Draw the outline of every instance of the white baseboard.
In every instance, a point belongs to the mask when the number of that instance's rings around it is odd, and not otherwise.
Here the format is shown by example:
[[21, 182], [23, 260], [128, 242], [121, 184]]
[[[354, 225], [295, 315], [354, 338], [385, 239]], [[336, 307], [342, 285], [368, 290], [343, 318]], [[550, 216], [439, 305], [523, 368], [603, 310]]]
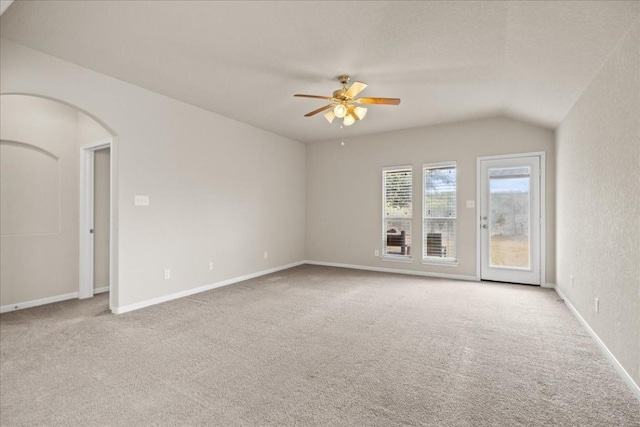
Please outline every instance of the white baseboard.
[[0, 306], [0, 313], [4, 313], [43, 305], [67, 300], [72, 299], [78, 298], [78, 292], [71, 293], [45, 298], [35, 300]]
[[102, 293], [107, 292], [110, 290], [110, 286], [108, 285], [106, 286], [102, 286], [94, 288], [94, 295]]
[[301, 261], [273, 268], [242, 276], [191, 289], [155, 298], [124, 306], [111, 308], [114, 314], [121, 314], [150, 306], [199, 293], [258, 277], [294, 267], [304, 264], [304, 261]]
[[552, 283], [544, 283], [540, 285], [542, 286], [540, 287], [545, 288], [555, 289], [556, 287], [556, 285]]
[[390, 273], [412, 275], [450, 279], [457, 280], [472, 281], [476, 282], [480, 280], [475, 276], [458, 275], [445, 273], [439, 273], [419, 271], [399, 269], [376, 267], [338, 263], [307, 260], [303, 262], [307, 264], [325, 266], [354, 269]]
[[627, 372], [612, 353], [580, 314], [570, 301], [566, 297], [562, 291], [556, 286], [555, 289], [556, 293], [562, 298], [565, 304], [569, 309], [577, 320], [582, 324], [593, 339], [601, 351], [607, 358], [613, 366], [619, 375], [635, 395], [638, 400], [640, 400], [640, 387]]

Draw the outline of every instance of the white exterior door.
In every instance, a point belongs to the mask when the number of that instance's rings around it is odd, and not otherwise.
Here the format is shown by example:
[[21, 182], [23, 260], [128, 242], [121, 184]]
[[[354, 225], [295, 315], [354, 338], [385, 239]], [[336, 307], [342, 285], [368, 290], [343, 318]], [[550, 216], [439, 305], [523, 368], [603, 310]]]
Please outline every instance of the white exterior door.
[[480, 160], [480, 205], [481, 279], [485, 280], [538, 285], [542, 284], [541, 271], [541, 183], [540, 174], [541, 156], [537, 156], [488, 159]]

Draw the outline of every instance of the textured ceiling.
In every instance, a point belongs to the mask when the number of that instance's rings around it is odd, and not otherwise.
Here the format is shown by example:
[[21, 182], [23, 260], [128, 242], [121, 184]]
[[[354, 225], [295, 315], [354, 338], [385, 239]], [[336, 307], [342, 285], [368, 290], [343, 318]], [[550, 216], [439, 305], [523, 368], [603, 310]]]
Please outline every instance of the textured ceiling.
[[4, 38], [171, 97], [305, 143], [342, 137], [339, 123], [328, 124], [321, 115], [306, 119], [302, 115], [325, 104], [320, 100], [293, 98], [294, 93], [328, 95], [339, 86], [336, 77], [342, 73], [369, 84], [362, 96], [402, 98], [400, 106], [371, 106], [365, 120], [343, 130], [346, 137], [501, 114], [556, 128], [640, 13], [640, 1], [474, 2], [450, 1], [439, 2], [361, 1], [352, 2], [130, 1], [19, 1], [14, 2], [0, 19], [0, 33]]

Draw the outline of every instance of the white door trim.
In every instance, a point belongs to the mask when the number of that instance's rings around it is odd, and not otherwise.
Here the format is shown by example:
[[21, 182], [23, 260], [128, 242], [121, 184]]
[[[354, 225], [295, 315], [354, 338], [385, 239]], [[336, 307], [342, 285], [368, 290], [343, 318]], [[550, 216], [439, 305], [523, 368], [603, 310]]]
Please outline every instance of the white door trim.
[[[111, 147], [110, 176], [110, 246], [109, 250], [110, 258], [109, 262], [110, 280], [110, 285], [113, 291], [113, 286], [116, 281], [115, 243], [114, 216], [114, 193], [115, 185], [113, 153], [115, 138], [111, 137], [80, 146], [80, 215], [79, 222], [80, 226], [79, 233], [79, 285], [78, 298], [82, 299], [93, 297], [94, 293], [94, 235], [89, 231], [93, 229], [94, 207], [94, 161], [95, 151]], [[114, 306], [114, 292], [110, 292], [110, 309]]]
[[485, 160], [491, 160], [526, 157], [532, 157], [536, 156], [540, 157], [540, 170], [539, 172], [540, 180], [540, 277], [541, 286], [546, 283], [546, 152], [541, 151], [539, 152], [533, 152], [477, 157], [477, 163], [476, 167], [477, 171], [476, 186], [476, 280], [481, 281], [481, 217], [480, 213], [481, 205], [481, 183], [482, 173], [481, 162]]

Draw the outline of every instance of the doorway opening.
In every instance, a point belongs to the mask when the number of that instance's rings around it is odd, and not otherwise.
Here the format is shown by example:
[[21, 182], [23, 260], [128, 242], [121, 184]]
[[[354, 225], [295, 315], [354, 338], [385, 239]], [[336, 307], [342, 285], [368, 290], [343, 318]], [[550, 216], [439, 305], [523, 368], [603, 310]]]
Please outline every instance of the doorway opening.
[[478, 225], [478, 277], [482, 280], [534, 285], [542, 285], [545, 275], [545, 255], [544, 186], [545, 152], [513, 155], [478, 157], [478, 204], [479, 208]]
[[111, 156], [111, 148], [114, 138], [107, 138], [81, 146], [80, 158], [80, 275], [78, 297], [81, 299], [93, 297], [96, 293], [110, 292], [110, 308], [113, 307], [113, 298], [114, 294], [111, 290], [111, 273], [113, 269], [113, 180]]

